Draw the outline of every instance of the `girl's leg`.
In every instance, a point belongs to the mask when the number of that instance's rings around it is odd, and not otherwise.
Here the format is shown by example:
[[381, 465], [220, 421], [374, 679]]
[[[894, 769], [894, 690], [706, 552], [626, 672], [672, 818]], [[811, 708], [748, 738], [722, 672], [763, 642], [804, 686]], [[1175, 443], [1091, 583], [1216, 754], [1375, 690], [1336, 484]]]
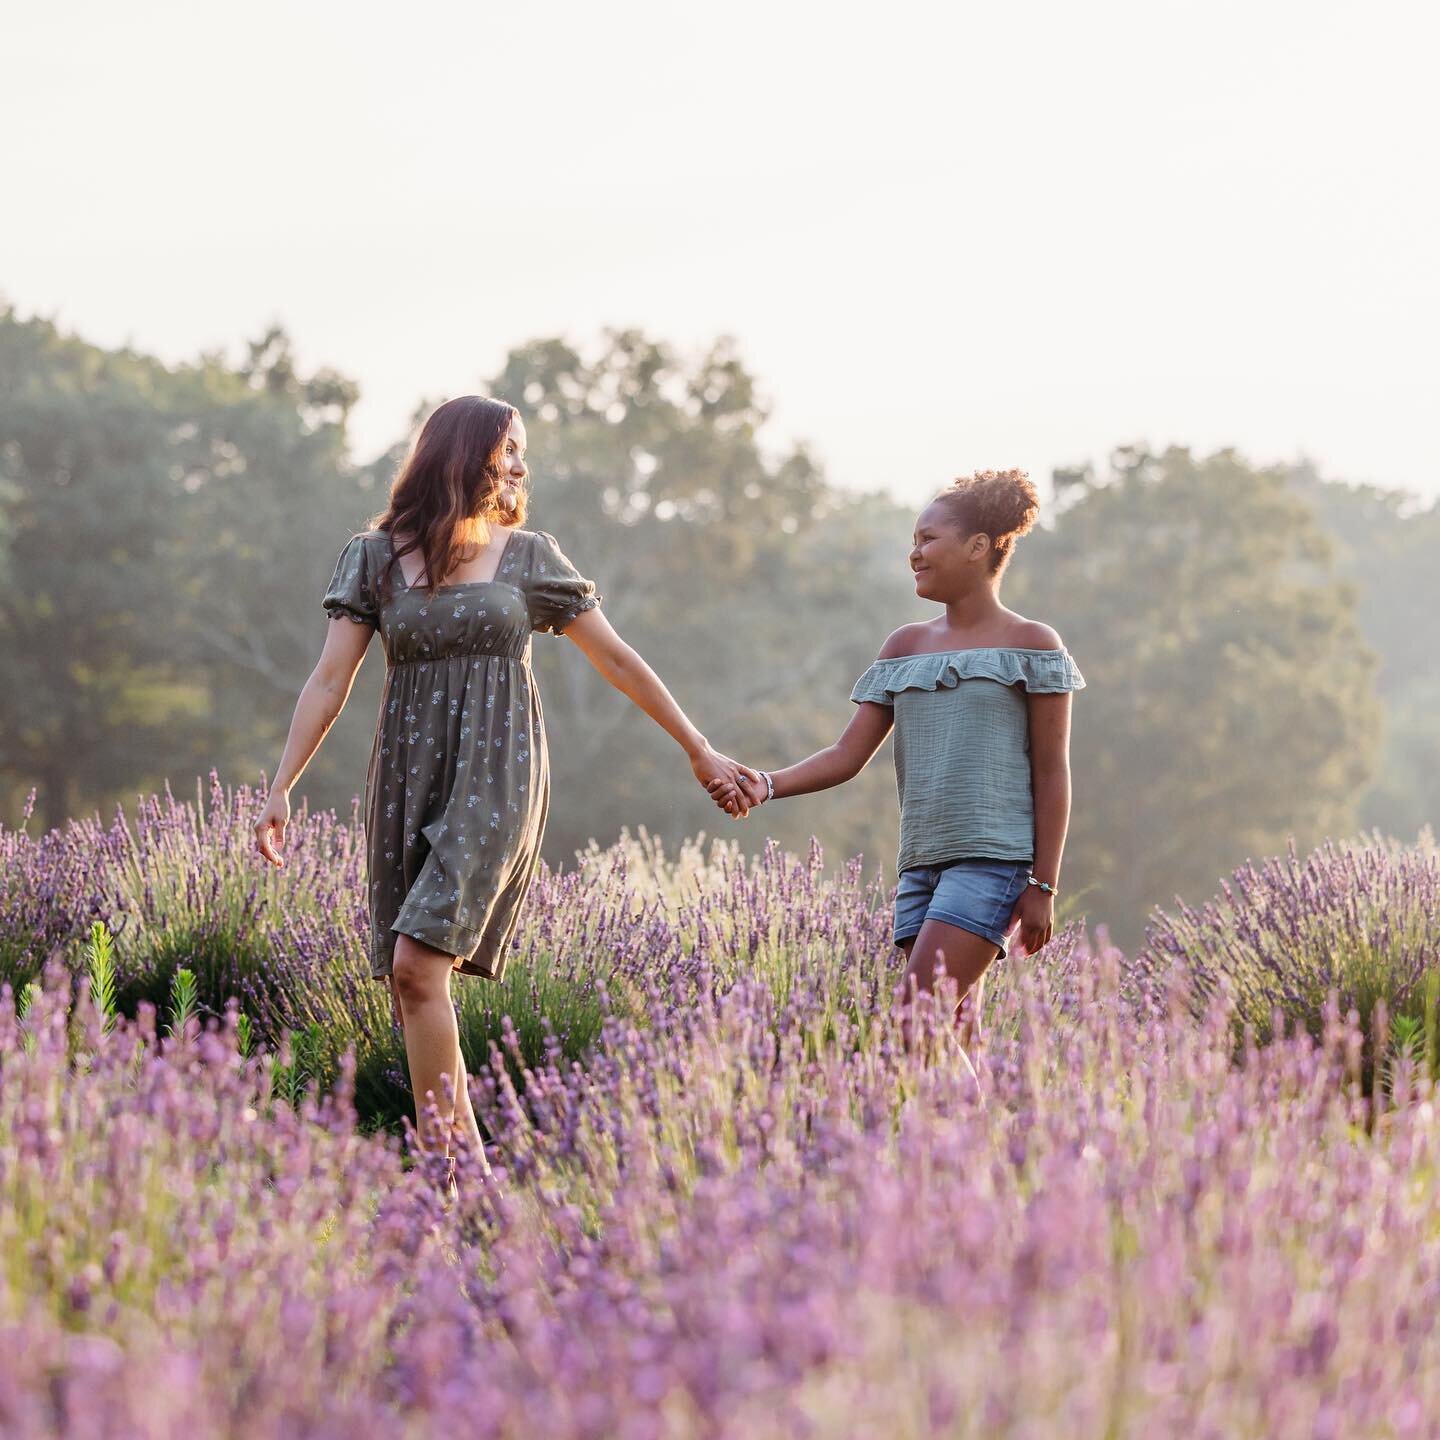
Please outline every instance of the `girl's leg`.
[[978, 1017], [985, 971], [999, 953], [999, 946], [985, 937], [936, 919], [927, 919], [918, 935], [901, 944], [909, 962], [896, 998], [901, 1009], [902, 1031], [906, 1044], [911, 1043], [910, 1004], [911, 986], [933, 995], [935, 967], [938, 961], [944, 973], [955, 981], [958, 997], [955, 1014], [962, 1049], [968, 1049], [978, 1031]]
[[[441, 1074], [451, 1075], [459, 1101], [463, 1074], [457, 1022], [448, 985], [454, 957], [405, 935], [399, 935], [395, 944], [392, 985], [401, 1008], [408, 1067], [416, 1109], [416, 1126], [422, 1148], [448, 1154], [450, 1130], [455, 1118], [456, 1104], [447, 1104]], [[433, 1134], [424, 1117], [428, 1092], [432, 1092], [442, 1127], [440, 1134]]]
[[[980, 1033], [981, 1014], [983, 1006], [983, 989], [986, 977], [982, 974], [967, 993], [959, 999], [956, 1009], [956, 1017], [961, 1045], [967, 1052]], [[908, 960], [913, 951], [917, 937], [911, 937], [901, 943], [900, 947]]]
[[983, 972], [957, 1004], [956, 1014], [961, 1045], [968, 1052], [980, 1035], [981, 1017], [985, 976]]

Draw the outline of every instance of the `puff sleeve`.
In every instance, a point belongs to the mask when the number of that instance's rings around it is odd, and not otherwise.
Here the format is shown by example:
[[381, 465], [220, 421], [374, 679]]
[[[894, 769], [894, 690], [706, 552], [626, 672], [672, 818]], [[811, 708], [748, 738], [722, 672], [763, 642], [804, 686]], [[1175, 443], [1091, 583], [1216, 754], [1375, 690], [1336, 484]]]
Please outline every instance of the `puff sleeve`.
[[369, 547], [363, 534], [356, 534], [346, 545], [339, 556], [331, 583], [322, 600], [323, 607], [331, 620], [342, 615], [354, 621], [379, 629], [378, 609], [374, 594]]
[[553, 536], [545, 532], [536, 532], [538, 542], [527, 589], [527, 600], [532, 630], [560, 635], [576, 616], [599, 605], [602, 597], [597, 593], [595, 584], [581, 575], [566, 556]]

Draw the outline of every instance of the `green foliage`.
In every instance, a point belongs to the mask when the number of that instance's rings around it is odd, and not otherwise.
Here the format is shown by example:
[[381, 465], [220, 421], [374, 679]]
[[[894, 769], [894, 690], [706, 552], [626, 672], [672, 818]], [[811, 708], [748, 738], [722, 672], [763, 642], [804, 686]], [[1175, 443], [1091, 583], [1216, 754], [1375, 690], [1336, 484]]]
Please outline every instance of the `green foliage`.
[[172, 985], [170, 1006], [171, 1020], [166, 1033], [177, 1038], [185, 1036], [187, 1023], [198, 1015], [198, 993], [194, 973], [187, 968], [179, 966], [174, 973]]
[[1374, 683], [1387, 711], [1375, 778], [1357, 802], [1361, 827], [1409, 838], [1440, 821], [1440, 729], [1434, 721], [1440, 710], [1440, 647], [1434, 643], [1435, 621], [1440, 605], [1440, 502], [1423, 509], [1413, 496], [1363, 485], [1353, 486], [1323, 481], [1311, 464], [1293, 466], [1287, 477], [1291, 488], [1310, 505], [1335, 548], [1337, 571], [1353, 583], [1358, 597], [1357, 619], [1367, 642], [1384, 658]]
[[[23, 1023], [32, 1008], [43, 996], [43, 988], [37, 980], [30, 980], [24, 984], [16, 996], [15, 1004], [17, 1020]], [[27, 1028], [22, 1044], [26, 1054], [34, 1054], [36, 1045], [36, 1035]]]
[[288, 340], [276, 331], [255, 342], [237, 368], [212, 355], [174, 369], [130, 350], [106, 351], [0, 306], [0, 631], [5, 683], [0, 689], [0, 772], [38, 783], [45, 826], [185, 772], [202, 773], [216, 754], [250, 770], [274, 763], [295, 700], [325, 633], [318, 601], [338, 549], [365, 504], [344, 455], [344, 421], [355, 387], [328, 372], [297, 379]]
[[241, 920], [237, 923], [191, 928], [178, 924], [160, 931], [136, 933], [127, 949], [123, 978], [117, 982], [115, 1002], [118, 1013], [134, 1016], [143, 1001], [164, 1009], [181, 969], [190, 975], [195, 990], [197, 1013], [219, 1015], [227, 998], [248, 989], [263, 988], [273, 954], [271, 937], [259, 922]]
[[[519, 1052], [526, 1066], [537, 1070], [546, 1060], [547, 1043], [558, 1036], [561, 1053], [577, 1059], [585, 1055], [600, 1037], [603, 1015], [598, 990], [578, 988], [571, 975], [558, 970], [548, 950], [531, 951], [524, 967], [513, 966], [500, 984], [459, 984], [456, 998], [459, 1033], [467, 1070], [473, 1076], [482, 1063], [494, 1061], [496, 1054], [512, 1071], [512, 1081], [523, 1090], [524, 1075], [507, 1054], [504, 1038], [504, 1021], [508, 1017], [518, 1037]], [[619, 1010], [626, 1010], [622, 979], [610, 981]], [[637, 1002], [628, 1009], [637, 1018], [642, 1009]]]
[[115, 971], [112, 936], [104, 920], [97, 920], [92, 923], [86, 959], [93, 999], [103, 1019], [104, 1028], [108, 1030], [113, 1024], [116, 1012], [115, 1001]]
[[23, 1022], [27, 1015], [32, 1004], [39, 999], [43, 992], [42, 986], [38, 981], [32, 980], [23, 985], [16, 998], [16, 1011], [17, 1019]]
[[1303, 847], [1354, 830], [1356, 800], [1372, 774], [1380, 712], [1372, 690], [1376, 662], [1355, 624], [1355, 592], [1335, 575], [1329, 543], [1279, 470], [1253, 468], [1228, 449], [1202, 459], [1176, 447], [1160, 455], [1121, 449], [1109, 474], [1057, 476], [1063, 508], [1052, 530], [1033, 533], [1018, 548], [1007, 599], [1012, 606], [1061, 630], [1090, 686], [1075, 701], [1072, 744], [1074, 811], [1065, 863], [1071, 887], [1095, 886], [1090, 912], [1110, 922], [1123, 945], [1136, 940], [1143, 912], [1179, 893], [1206, 893], [1243, 857], [1279, 851], [1292, 833]]
[[1422, 1013], [1399, 1014], [1391, 1020], [1390, 1045], [1382, 1065], [1382, 1081], [1387, 1094], [1394, 1095], [1400, 1087], [1400, 1071], [1403, 1064], [1413, 1077], [1440, 1075], [1440, 1026], [1437, 1022], [1437, 998], [1440, 994], [1440, 972], [1434, 972], [1426, 978]]
[[334, 1080], [329, 1068], [330, 1042], [322, 1026], [314, 1022], [303, 1029], [286, 1036], [279, 1052], [270, 1058], [274, 1093], [297, 1112], [313, 1084], [318, 1094]]

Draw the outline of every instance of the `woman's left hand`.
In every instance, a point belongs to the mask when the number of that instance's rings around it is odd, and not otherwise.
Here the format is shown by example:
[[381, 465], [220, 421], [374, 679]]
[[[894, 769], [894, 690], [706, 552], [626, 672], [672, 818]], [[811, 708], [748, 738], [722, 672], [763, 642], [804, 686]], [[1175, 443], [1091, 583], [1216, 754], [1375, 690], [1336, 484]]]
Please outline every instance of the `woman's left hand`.
[[1012, 910], [1006, 929], [1018, 919], [1020, 923], [1020, 942], [1027, 954], [1033, 954], [1039, 950], [1051, 939], [1054, 919], [1054, 897], [1042, 891], [1036, 886], [1027, 884]]
[[722, 780], [729, 782], [735, 786], [737, 798], [724, 806], [732, 816], [747, 817], [750, 806], [740, 782], [742, 777], [759, 781], [760, 777], [748, 767], [710, 748], [691, 756], [692, 771], [702, 787], [708, 787], [713, 781]]

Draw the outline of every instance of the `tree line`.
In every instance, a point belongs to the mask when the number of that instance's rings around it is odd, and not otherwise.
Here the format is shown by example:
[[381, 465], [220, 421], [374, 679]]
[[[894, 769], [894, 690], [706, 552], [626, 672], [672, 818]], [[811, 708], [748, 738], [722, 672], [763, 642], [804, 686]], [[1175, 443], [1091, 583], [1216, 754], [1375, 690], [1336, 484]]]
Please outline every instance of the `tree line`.
[[[1086, 913], [1132, 942], [1152, 905], [1205, 897], [1243, 859], [1372, 826], [1409, 838], [1440, 811], [1439, 658], [1423, 636], [1438, 606], [1440, 513], [1396, 494], [1323, 481], [1310, 466], [1256, 467], [1231, 450], [1208, 455], [1120, 447], [1105, 468], [1058, 471], [1053, 514], [1016, 549], [1005, 601], [1059, 628], [1089, 681], [1074, 708], [1075, 805], [1065, 882]], [[0, 346], [0, 817], [14, 825], [32, 785], [44, 827], [218, 769], [227, 781], [258, 781], [278, 758], [296, 696], [324, 641], [323, 593], [341, 546], [380, 506], [404, 443], [367, 464], [353, 458], [346, 429], [358, 387], [332, 370], [301, 375], [283, 330], [258, 337], [237, 361], [213, 353], [174, 367], [132, 350], [103, 350], [40, 319], [1, 309]], [[513, 401], [530, 422], [533, 526], [551, 531], [600, 589], [615, 627], [642, 652], [717, 746], [761, 766], [784, 765], [833, 740], [848, 717], [850, 687], [893, 627], [933, 612], [914, 598], [906, 562], [913, 513], [886, 496], [838, 490], [803, 445], [775, 455], [762, 444], [767, 411], [733, 343], [722, 339], [696, 360], [639, 331], [614, 330], [583, 351], [555, 337], [519, 346], [475, 389]], [[815, 834], [830, 856], [892, 867], [898, 823], [889, 745], [853, 784], [729, 823], [694, 785], [676, 747], [561, 642], [539, 636], [534, 653], [549, 726], [555, 789], [546, 849], [553, 861], [642, 825], [671, 843], [701, 831], [802, 849]], [[363, 781], [384, 672], [376, 641], [344, 713], [298, 786], [296, 798], [346, 814]]]

